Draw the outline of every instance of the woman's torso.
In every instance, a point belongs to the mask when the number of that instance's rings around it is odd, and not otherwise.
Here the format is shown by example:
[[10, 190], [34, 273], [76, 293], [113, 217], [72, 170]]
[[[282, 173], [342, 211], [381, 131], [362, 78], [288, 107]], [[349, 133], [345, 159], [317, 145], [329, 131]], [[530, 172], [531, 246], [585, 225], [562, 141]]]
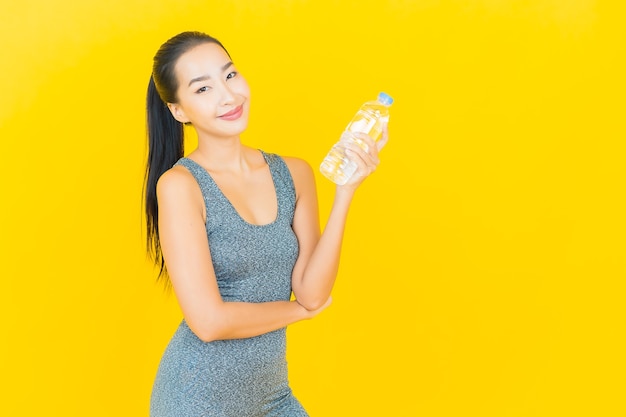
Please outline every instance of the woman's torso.
[[[205, 343], [198, 339], [183, 320], [170, 342], [162, 359], [153, 390], [151, 415], [208, 416], [260, 416], [271, 415], [270, 410], [277, 410], [294, 401], [287, 379], [285, 328], [251, 338], [217, 341]], [[283, 160], [276, 155], [262, 153], [270, 170], [276, 193], [278, 212], [275, 221], [264, 225], [254, 225], [244, 220], [221, 191], [207, 171], [191, 159], [183, 158], [176, 164], [186, 167], [196, 179], [201, 189], [206, 208], [206, 228], [212, 260], [219, 289], [224, 301], [257, 302], [289, 300], [291, 295], [291, 274], [298, 255], [298, 243], [291, 227], [295, 208], [295, 190], [289, 170]], [[170, 410], [172, 415], [159, 410]]]

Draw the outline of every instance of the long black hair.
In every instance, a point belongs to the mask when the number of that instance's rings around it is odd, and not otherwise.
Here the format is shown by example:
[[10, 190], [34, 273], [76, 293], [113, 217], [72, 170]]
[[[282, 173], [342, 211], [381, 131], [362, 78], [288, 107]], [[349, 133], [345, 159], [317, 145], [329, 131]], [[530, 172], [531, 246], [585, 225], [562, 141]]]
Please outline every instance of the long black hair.
[[167, 273], [159, 239], [158, 216], [158, 207], [156, 193], [156, 186], [160, 176], [174, 165], [176, 161], [184, 156], [184, 133], [183, 124], [177, 121], [172, 115], [166, 103], [177, 103], [178, 82], [175, 72], [175, 67], [178, 60], [184, 53], [197, 46], [206, 43], [216, 43], [228, 53], [222, 44], [216, 39], [202, 32], [183, 32], [171, 38], [160, 47], [153, 59], [153, 68], [148, 87], [146, 104], [147, 110], [148, 153], [145, 175], [143, 195], [145, 205], [147, 240], [147, 251], [155, 263], [160, 268], [158, 277], [167, 277]]

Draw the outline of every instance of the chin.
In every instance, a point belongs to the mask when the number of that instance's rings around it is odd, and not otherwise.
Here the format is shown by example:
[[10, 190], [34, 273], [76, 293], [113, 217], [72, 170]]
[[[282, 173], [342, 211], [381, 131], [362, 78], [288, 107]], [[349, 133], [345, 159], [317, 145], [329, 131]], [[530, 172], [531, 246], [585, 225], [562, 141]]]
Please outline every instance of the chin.
[[237, 136], [243, 133], [247, 129], [248, 125], [248, 121], [247, 120], [243, 121], [238, 121], [237, 123], [229, 122], [233, 124], [224, 129], [219, 129], [221, 130], [214, 132], [220, 135], [227, 136]]

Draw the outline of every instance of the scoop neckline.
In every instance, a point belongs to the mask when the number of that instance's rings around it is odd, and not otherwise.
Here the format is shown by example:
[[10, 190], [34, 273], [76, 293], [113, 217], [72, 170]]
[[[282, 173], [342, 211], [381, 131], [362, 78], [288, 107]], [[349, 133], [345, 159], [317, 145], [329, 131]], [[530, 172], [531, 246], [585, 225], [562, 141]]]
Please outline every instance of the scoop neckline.
[[[267, 157], [267, 155], [262, 149], [258, 149], [262, 156], [270, 172], [276, 200], [277, 207], [276, 216], [272, 222], [263, 224], [258, 224], [252, 223], [242, 217], [240, 213], [224, 193], [215, 181], [207, 169], [192, 159], [184, 156], [183, 159], [187, 160], [194, 164], [206, 174], [219, 193], [222, 199], [227, 202], [229, 206], [239, 220], [243, 223], [251, 227], [260, 228], [269, 227], [275, 225], [279, 220], [281, 213], [281, 205], [274, 170]], [[208, 212], [207, 214], [207, 222], [208, 220]]]

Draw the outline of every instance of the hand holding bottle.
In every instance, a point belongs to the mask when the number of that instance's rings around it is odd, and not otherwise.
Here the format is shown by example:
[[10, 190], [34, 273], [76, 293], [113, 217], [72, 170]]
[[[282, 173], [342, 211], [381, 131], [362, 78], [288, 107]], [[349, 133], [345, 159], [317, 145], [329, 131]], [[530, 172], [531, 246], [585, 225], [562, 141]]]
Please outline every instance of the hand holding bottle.
[[368, 135], [364, 133], [355, 133], [355, 141], [343, 144], [341, 144], [345, 147], [346, 155], [350, 161], [356, 164], [357, 168], [353, 175], [341, 186], [344, 187], [356, 188], [363, 180], [374, 172], [380, 163], [379, 153], [388, 142], [388, 132], [387, 123], [382, 124], [382, 135], [380, 140], [375, 141]]
[[[340, 139], [331, 149], [320, 165], [320, 170], [324, 176], [339, 185], [345, 185], [358, 169], [357, 162], [352, 160], [346, 153], [347, 148], [357, 153], [352, 157], [359, 157], [364, 164], [361, 168], [361, 175], [365, 174], [364, 166], [370, 169], [378, 164], [377, 152], [382, 146], [376, 148], [373, 144], [381, 137], [383, 129], [389, 119], [389, 108], [393, 102], [392, 98], [382, 91], [378, 96], [377, 100], [365, 102], [360, 108], [341, 135]], [[370, 150], [375, 151], [368, 156], [361, 154], [355, 146], [363, 148], [366, 152]]]

